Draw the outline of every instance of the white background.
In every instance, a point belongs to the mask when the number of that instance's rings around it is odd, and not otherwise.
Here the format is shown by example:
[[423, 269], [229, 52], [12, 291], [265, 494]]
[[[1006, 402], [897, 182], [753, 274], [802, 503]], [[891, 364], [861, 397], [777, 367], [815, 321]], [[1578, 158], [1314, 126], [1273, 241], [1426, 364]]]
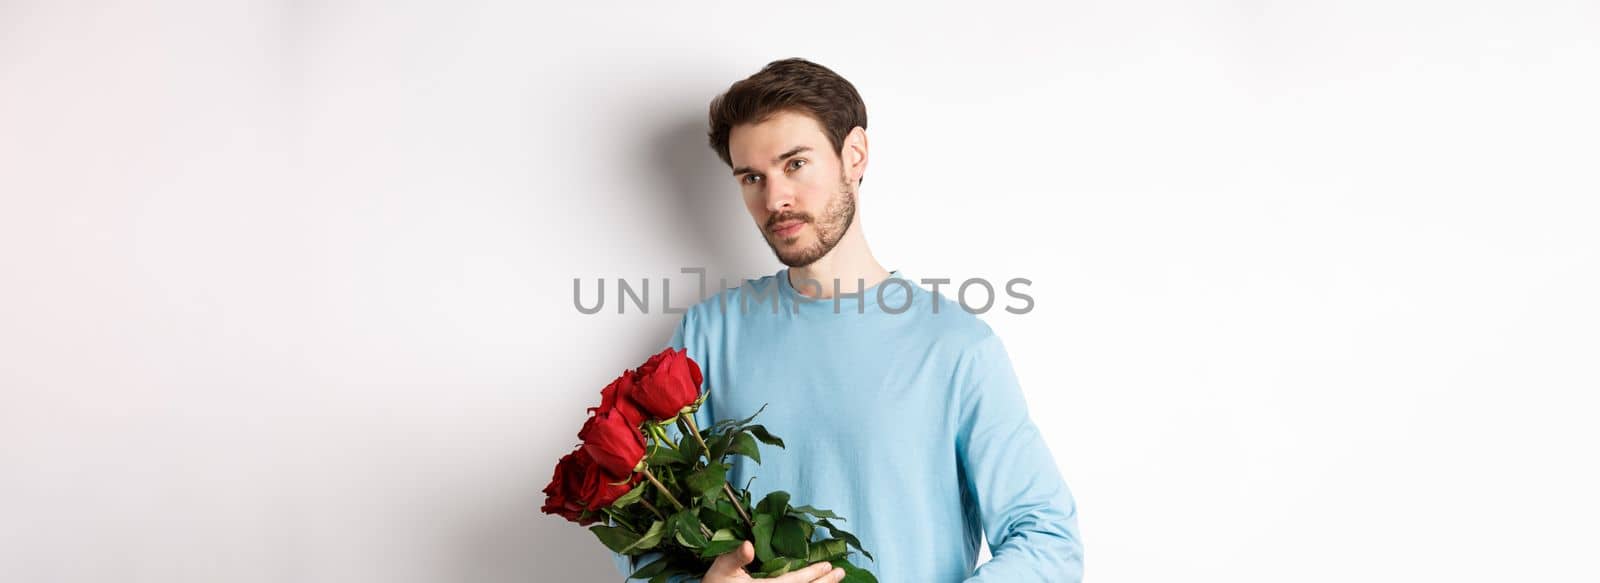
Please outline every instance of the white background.
[[1006, 342], [1033, 412], [1079, 502], [1089, 581], [1596, 581], [1597, 391], [1600, 386], [1600, 202], [1600, 6], [1592, 2], [1075, 2], [1054, 6], [687, 3], [195, 2], [154, 5], [0, 1], [0, 572], [7, 581], [453, 582], [616, 581], [609, 554], [585, 531], [538, 512], [544, 485], [603, 384], [666, 342], [677, 316], [576, 312], [572, 278], [662, 279], [694, 265], [734, 278], [778, 270], [703, 135], [709, 98], [774, 58], [806, 56], [850, 78], [868, 102], [871, 157], [860, 213], [879, 259], [916, 277], [1032, 278], [1033, 313], [984, 315]]

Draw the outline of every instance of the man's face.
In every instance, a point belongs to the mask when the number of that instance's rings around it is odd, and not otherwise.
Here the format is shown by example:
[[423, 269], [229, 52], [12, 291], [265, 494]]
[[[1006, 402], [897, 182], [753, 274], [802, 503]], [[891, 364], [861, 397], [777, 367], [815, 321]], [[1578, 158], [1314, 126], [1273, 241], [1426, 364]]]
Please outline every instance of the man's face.
[[730, 131], [729, 150], [735, 178], [742, 192], [747, 208], [764, 238], [782, 263], [791, 267], [804, 267], [824, 256], [836, 246], [852, 223], [855, 209], [855, 189], [846, 176], [839, 152], [834, 151], [820, 124], [808, 115], [783, 111], [760, 123], [737, 126]]

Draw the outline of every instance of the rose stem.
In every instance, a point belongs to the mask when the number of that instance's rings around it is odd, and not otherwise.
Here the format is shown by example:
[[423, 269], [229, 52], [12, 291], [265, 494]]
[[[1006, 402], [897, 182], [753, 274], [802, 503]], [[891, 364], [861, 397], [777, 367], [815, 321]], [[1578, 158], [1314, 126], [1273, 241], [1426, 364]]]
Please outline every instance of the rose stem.
[[690, 415], [680, 415], [678, 419], [680, 427], [684, 432], [692, 435], [701, 446], [709, 464], [710, 456], [709, 448], [702, 436], [697, 429]]
[[[680, 512], [686, 509], [654, 475], [649, 470], [647, 466], [641, 471], [659, 490]], [[699, 522], [697, 517], [696, 521], [704, 535], [709, 539], [713, 534], [704, 524]]]
[[641, 471], [648, 480], [657, 487], [660, 492], [669, 501], [680, 511], [686, 509], [657, 478], [649, 471], [648, 467], [644, 467]]
[[723, 492], [729, 499], [732, 505], [744, 520], [750, 528], [754, 528], [753, 522], [746, 512], [742, 505], [742, 501], [737, 498], [732, 491], [731, 486], [724, 481], [723, 486]]
[[[723, 492], [738, 513], [753, 531], [753, 521], [743, 508], [742, 501], [734, 495], [730, 485], [724, 480], [722, 486]], [[680, 420], [686, 423], [691, 433], [701, 445], [702, 449], [706, 451], [707, 459], [709, 464], [709, 449], [695, 422], [692, 414], [680, 415]]]
[[666, 517], [653, 505], [646, 500], [642, 499], [638, 500], [648, 509], [660, 519], [665, 520]]

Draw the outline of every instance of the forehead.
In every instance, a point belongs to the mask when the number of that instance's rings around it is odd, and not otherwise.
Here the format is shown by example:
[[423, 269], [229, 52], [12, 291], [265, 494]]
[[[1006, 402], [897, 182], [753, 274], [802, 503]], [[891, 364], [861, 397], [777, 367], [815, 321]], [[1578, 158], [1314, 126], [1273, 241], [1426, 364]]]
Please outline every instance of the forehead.
[[778, 112], [766, 120], [755, 124], [742, 124], [731, 129], [729, 136], [729, 154], [734, 167], [747, 166], [757, 167], [767, 165], [775, 157], [798, 146], [807, 146], [819, 151], [832, 150], [820, 124], [808, 115], [787, 110]]

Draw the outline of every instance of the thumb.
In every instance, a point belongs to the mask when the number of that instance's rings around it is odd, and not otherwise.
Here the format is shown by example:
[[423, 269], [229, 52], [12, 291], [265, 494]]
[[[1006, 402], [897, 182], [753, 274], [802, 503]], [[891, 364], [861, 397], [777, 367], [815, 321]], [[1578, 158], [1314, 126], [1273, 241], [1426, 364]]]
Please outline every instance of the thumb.
[[739, 574], [743, 567], [754, 559], [753, 545], [748, 541], [742, 541], [741, 546], [718, 556], [708, 570], [708, 575], [732, 576]]

